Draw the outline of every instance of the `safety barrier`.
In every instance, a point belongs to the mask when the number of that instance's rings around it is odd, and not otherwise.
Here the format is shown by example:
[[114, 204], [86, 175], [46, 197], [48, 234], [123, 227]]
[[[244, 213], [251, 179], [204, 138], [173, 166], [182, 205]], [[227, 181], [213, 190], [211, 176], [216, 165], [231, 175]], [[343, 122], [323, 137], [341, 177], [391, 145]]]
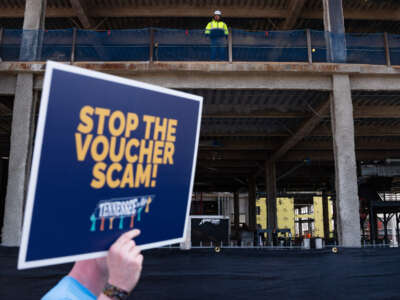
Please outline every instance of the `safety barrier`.
[[[277, 62], [334, 62], [358, 64], [400, 65], [400, 35], [382, 33], [374, 34], [355, 34], [335, 35], [326, 32], [311, 30], [277, 31], [248, 31], [236, 29], [230, 29], [229, 35], [218, 39], [218, 42], [204, 34], [204, 30], [192, 30], [149, 28], [143, 29], [97, 31], [72, 29], [60, 30], [28, 31], [8, 29], [0, 29], [0, 58], [4, 61], [44, 61], [49, 59], [59, 61], [208, 61], [213, 60], [230, 61]], [[338, 44], [342, 45], [340, 57], [332, 58], [327, 57], [330, 47], [335, 50]]]

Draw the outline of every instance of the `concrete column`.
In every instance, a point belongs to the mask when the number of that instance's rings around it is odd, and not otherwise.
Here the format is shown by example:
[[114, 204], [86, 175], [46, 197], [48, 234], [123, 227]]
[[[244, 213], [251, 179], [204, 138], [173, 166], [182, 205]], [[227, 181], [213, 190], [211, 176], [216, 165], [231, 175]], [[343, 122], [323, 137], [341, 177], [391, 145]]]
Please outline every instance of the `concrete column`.
[[249, 229], [253, 231], [256, 230], [256, 180], [255, 176], [250, 176], [248, 182], [248, 202], [249, 222]]
[[[276, 166], [274, 162], [267, 161], [265, 165], [266, 173], [266, 186], [267, 192], [266, 190], [267, 200], [267, 229], [271, 230], [275, 230], [277, 227], [277, 216], [276, 199], [277, 193], [276, 178]], [[273, 240], [272, 239], [272, 234], [268, 234], [269, 241]]]
[[342, 0], [323, 0], [324, 18], [324, 29], [326, 33], [327, 53], [327, 58], [328, 62], [336, 62], [338, 63], [345, 62], [347, 58], [346, 51], [345, 29], [343, 11]]
[[323, 224], [324, 236], [326, 242], [329, 238], [329, 214], [328, 203], [328, 199], [325, 189], [322, 193], [322, 204], [323, 220]]
[[333, 75], [333, 91], [331, 95], [331, 115], [332, 125], [333, 145], [335, 164], [336, 188], [337, 229], [338, 233], [339, 245], [347, 247], [361, 247], [360, 234], [358, 187], [357, 182], [355, 149], [354, 130], [353, 109], [350, 85], [350, 80], [348, 75]]
[[41, 53], [41, 46], [43, 38], [43, 30], [44, 28], [47, 0], [26, 0], [25, 5], [24, 21], [23, 26], [24, 31], [22, 36], [20, 52], [20, 60], [27, 61], [35, 61], [40, 59]]
[[21, 228], [25, 195], [28, 177], [27, 176], [29, 165], [32, 141], [33, 99], [33, 74], [26, 73], [18, 75], [17, 80], [13, 111], [11, 138], [11, 143], [9, 159], [9, 170], [5, 208], [4, 225], [2, 231], [2, 244], [8, 246], [19, 246], [20, 240]]
[[[33, 90], [33, 82], [34, 78], [33, 74], [27, 73], [22, 73], [17, 75], [11, 133], [9, 163], [9, 172], [6, 198], [4, 222], [2, 230], [2, 244], [6, 246], [20, 246], [21, 230], [25, 197], [30, 165], [30, 160], [32, 149], [33, 128], [35, 104]], [[46, 0], [26, 0], [23, 29], [27, 31], [23, 34], [21, 46], [20, 58], [26, 60], [33, 60], [37, 59], [40, 52], [38, 45], [40, 45], [39, 36], [32, 33], [32, 30], [44, 29], [44, 22], [46, 6]]]

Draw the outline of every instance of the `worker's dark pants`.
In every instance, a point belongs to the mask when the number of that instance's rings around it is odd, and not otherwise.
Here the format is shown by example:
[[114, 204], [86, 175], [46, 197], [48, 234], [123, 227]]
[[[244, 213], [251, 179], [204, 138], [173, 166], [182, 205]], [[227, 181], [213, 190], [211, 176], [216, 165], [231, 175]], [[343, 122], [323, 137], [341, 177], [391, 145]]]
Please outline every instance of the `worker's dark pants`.
[[211, 57], [210, 57], [212, 61], [217, 60], [215, 61], [220, 61], [227, 60], [227, 50], [225, 40], [226, 40], [225, 37], [212, 37], [214, 38], [210, 38], [211, 42]]

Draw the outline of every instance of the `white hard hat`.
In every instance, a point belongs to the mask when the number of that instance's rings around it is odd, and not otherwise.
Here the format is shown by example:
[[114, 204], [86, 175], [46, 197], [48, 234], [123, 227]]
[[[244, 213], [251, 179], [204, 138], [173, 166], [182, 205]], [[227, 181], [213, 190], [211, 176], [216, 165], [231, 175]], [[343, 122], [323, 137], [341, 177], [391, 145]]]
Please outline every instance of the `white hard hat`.
[[214, 10], [214, 15], [218, 15], [221, 16], [222, 14], [220, 10], [216, 10], [215, 12]]

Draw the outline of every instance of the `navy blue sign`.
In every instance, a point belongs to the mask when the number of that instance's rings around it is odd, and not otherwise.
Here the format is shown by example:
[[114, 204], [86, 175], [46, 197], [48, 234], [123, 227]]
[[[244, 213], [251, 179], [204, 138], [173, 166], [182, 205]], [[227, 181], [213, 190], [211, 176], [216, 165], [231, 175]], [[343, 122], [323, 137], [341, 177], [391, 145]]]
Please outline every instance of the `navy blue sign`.
[[202, 98], [197, 96], [96, 72], [48, 61], [44, 82], [35, 145], [18, 267], [28, 268], [104, 256], [112, 243], [124, 232], [138, 227], [143, 233], [135, 240], [142, 249], [146, 249], [181, 242], [184, 236], [192, 190], [199, 134], [202, 104]]

